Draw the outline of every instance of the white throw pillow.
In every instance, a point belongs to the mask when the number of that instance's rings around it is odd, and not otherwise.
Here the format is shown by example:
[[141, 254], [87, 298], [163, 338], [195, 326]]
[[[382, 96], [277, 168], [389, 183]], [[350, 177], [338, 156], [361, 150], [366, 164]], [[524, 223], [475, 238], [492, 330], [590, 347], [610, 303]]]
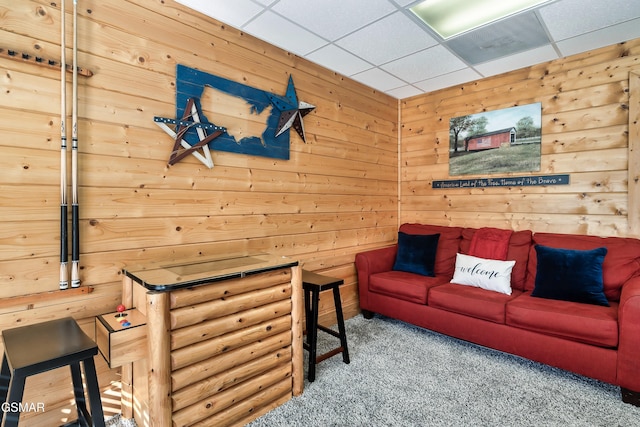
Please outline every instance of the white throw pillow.
[[457, 255], [454, 276], [450, 283], [472, 286], [511, 295], [512, 291], [510, 285], [511, 273], [516, 261], [506, 261], [485, 259], [458, 253]]

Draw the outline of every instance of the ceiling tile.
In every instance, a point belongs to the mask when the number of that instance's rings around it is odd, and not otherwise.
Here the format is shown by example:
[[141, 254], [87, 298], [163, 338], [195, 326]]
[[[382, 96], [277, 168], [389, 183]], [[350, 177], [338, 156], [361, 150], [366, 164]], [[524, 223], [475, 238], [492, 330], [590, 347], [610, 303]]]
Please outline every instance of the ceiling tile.
[[411, 85], [407, 85], [399, 88], [390, 90], [386, 92], [388, 94], [398, 99], [402, 99], [418, 95], [423, 93], [423, 91]]
[[415, 86], [426, 92], [434, 91], [445, 87], [449, 87], [475, 80], [482, 78], [482, 76], [472, 69], [465, 68], [460, 70], [445, 74], [429, 79], [414, 83]]
[[419, 27], [416, 23], [401, 12], [396, 12], [337, 41], [336, 44], [350, 51], [375, 65], [379, 65], [438, 44], [426, 31]]
[[326, 41], [272, 12], [266, 11], [244, 27], [245, 31], [259, 38], [284, 49], [299, 55], [304, 55], [321, 47], [326, 44]]
[[402, 7], [405, 7], [413, 3], [416, 3], [416, 0], [391, 0], [395, 3]]
[[339, 38], [396, 10], [394, 6], [387, 0], [304, 0], [281, 0], [273, 6], [273, 10], [281, 14], [296, 23], [330, 41], [334, 41]]
[[[281, 48], [305, 58], [342, 75], [350, 76], [367, 85], [396, 97], [411, 96], [415, 89], [428, 92], [521, 68], [565, 56], [576, 54], [640, 37], [640, 0], [556, 0], [525, 12], [526, 18], [543, 26], [536, 31], [553, 40], [537, 41], [522, 48], [522, 53], [512, 47], [521, 42], [530, 42], [531, 31], [524, 24], [509, 25], [523, 18], [510, 17], [460, 37], [463, 47], [453, 48], [449, 41], [438, 44], [440, 40], [429, 30], [422, 27], [407, 8], [416, 4], [416, 0], [175, 0], [184, 5]], [[470, 57], [479, 53], [490, 53], [481, 57]]]
[[371, 64], [368, 63], [335, 45], [329, 44], [306, 56], [307, 58], [316, 63], [347, 76], [355, 74], [371, 68]]
[[265, 9], [250, 0], [236, 0], [232, 3], [226, 0], [175, 0], [182, 4], [209, 16], [214, 16], [219, 20], [234, 27], [239, 28]]
[[596, 30], [606, 26], [619, 23], [640, 17], [640, 1], [636, 0], [562, 0], [541, 8], [539, 12], [554, 40], [558, 41]]
[[554, 48], [550, 45], [546, 45], [541, 47], [524, 52], [474, 66], [475, 69], [485, 77], [495, 75], [533, 65], [557, 59], [558, 55]]
[[625, 41], [640, 37], [640, 18], [627, 22], [572, 38], [555, 43], [563, 56], [567, 56]]
[[372, 68], [372, 69], [350, 76], [354, 79], [371, 87], [383, 92], [406, 85], [406, 82], [400, 80], [388, 73], [378, 68]]
[[424, 50], [381, 66], [385, 70], [410, 83], [415, 82], [465, 68], [466, 66], [462, 61], [442, 46], [440, 45]]

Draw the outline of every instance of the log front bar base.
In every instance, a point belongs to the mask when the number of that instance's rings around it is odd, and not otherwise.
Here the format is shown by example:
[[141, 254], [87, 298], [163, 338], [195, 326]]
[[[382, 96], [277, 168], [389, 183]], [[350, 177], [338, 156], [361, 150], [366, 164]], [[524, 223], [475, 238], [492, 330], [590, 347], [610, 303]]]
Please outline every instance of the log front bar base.
[[243, 425], [302, 393], [304, 380], [302, 337], [303, 306], [301, 268], [296, 260], [259, 254], [210, 259], [201, 259], [124, 269], [123, 303], [128, 308], [134, 307], [146, 317], [147, 341], [147, 357], [122, 366], [122, 409], [124, 418], [134, 418], [138, 426], [205, 425]]

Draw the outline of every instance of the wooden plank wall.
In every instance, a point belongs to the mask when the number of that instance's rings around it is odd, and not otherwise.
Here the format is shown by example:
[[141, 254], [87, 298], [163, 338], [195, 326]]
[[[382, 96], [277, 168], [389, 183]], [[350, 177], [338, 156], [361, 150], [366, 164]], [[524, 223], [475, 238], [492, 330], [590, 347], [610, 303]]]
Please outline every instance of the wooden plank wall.
[[[638, 165], [637, 105], [632, 106], [636, 119], [629, 115], [629, 74], [640, 69], [640, 38], [631, 41], [427, 94], [401, 100], [401, 185], [400, 222], [415, 222], [476, 227], [489, 226], [518, 230], [531, 229], [535, 231], [618, 236], [638, 235], [637, 218], [638, 190], [628, 190], [628, 176], [637, 177], [637, 171], [629, 170], [629, 165]], [[542, 102], [542, 145], [541, 172], [532, 174], [570, 174], [570, 185], [565, 186], [464, 189], [431, 189], [432, 181], [483, 176], [450, 177], [448, 173], [449, 118], [526, 104]]]
[[[397, 233], [398, 153], [398, 101], [187, 9], [171, 0], [80, 0], [78, 22], [79, 64], [95, 73], [91, 78], [79, 77], [79, 181], [82, 283], [94, 292], [80, 295], [58, 291], [59, 251], [60, 71], [0, 57], [0, 152], [0, 330], [69, 315], [75, 317], [92, 336], [94, 315], [113, 311], [121, 297], [121, 269], [127, 264], [244, 251], [266, 251], [299, 259], [305, 268], [345, 278], [344, 307], [348, 317], [358, 313], [354, 253], [393, 242]], [[286, 161], [214, 151], [211, 171], [191, 156], [172, 167], [166, 167], [173, 141], [153, 123], [153, 116], [173, 117], [175, 110], [175, 66], [179, 63], [264, 90], [284, 94], [289, 74], [293, 75], [299, 98], [318, 107], [304, 119], [307, 143], [291, 132], [291, 159]], [[60, 3], [41, 0], [0, 0], [0, 48], [60, 60]], [[58, 376], [29, 379], [26, 399], [47, 404], [47, 415], [38, 415], [41, 425], [56, 425], [68, 408], [69, 392], [63, 371]], [[103, 363], [100, 367], [100, 384], [105, 387], [118, 378]], [[66, 1], [68, 59], [70, 57], [72, 0]], [[105, 404], [117, 412], [117, 400], [112, 395]], [[332, 308], [326, 303], [322, 315], [330, 317]], [[71, 111], [69, 84], [67, 108]]]

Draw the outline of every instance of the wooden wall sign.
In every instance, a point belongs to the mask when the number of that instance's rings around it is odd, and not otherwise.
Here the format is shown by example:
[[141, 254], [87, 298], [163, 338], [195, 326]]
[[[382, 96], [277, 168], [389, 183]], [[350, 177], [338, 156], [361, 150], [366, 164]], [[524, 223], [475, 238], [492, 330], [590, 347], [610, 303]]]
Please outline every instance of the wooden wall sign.
[[537, 186], [560, 185], [569, 185], [569, 174], [565, 175], [551, 175], [529, 176], [521, 176], [494, 178], [457, 179], [455, 180], [436, 180], [432, 181], [432, 189], [439, 189], [464, 188], [479, 188], [504, 187]]
[[[179, 64], [176, 71], [176, 119], [154, 117], [155, 122], [176, 139], [172, 156], [173, 164], [191, 152], [210, 168], [214, 166], [208, 155], [208, 149], [289, 160], [290, 133], [292, 127], [306, 143], [302, 118], [314, 109], [313, 105], [298, 100], [292, 78], [290, 76], [284, 96], [258, 89]], [[197, 124], [189, 128], [182, 127], [178, 132], [179, 123], [189, 121], [194, 116], [187, 109], [191, 102], [197, 106]], [[211, 138], [203, 145], [203, 132], [208, 125], [212, 125], [222, 130], [215, 138]], [[176, 158], [176, 150], [181, 147], [183, 151]], [[175, 125], [175, 129], [168, 129], [167, 124]]]

